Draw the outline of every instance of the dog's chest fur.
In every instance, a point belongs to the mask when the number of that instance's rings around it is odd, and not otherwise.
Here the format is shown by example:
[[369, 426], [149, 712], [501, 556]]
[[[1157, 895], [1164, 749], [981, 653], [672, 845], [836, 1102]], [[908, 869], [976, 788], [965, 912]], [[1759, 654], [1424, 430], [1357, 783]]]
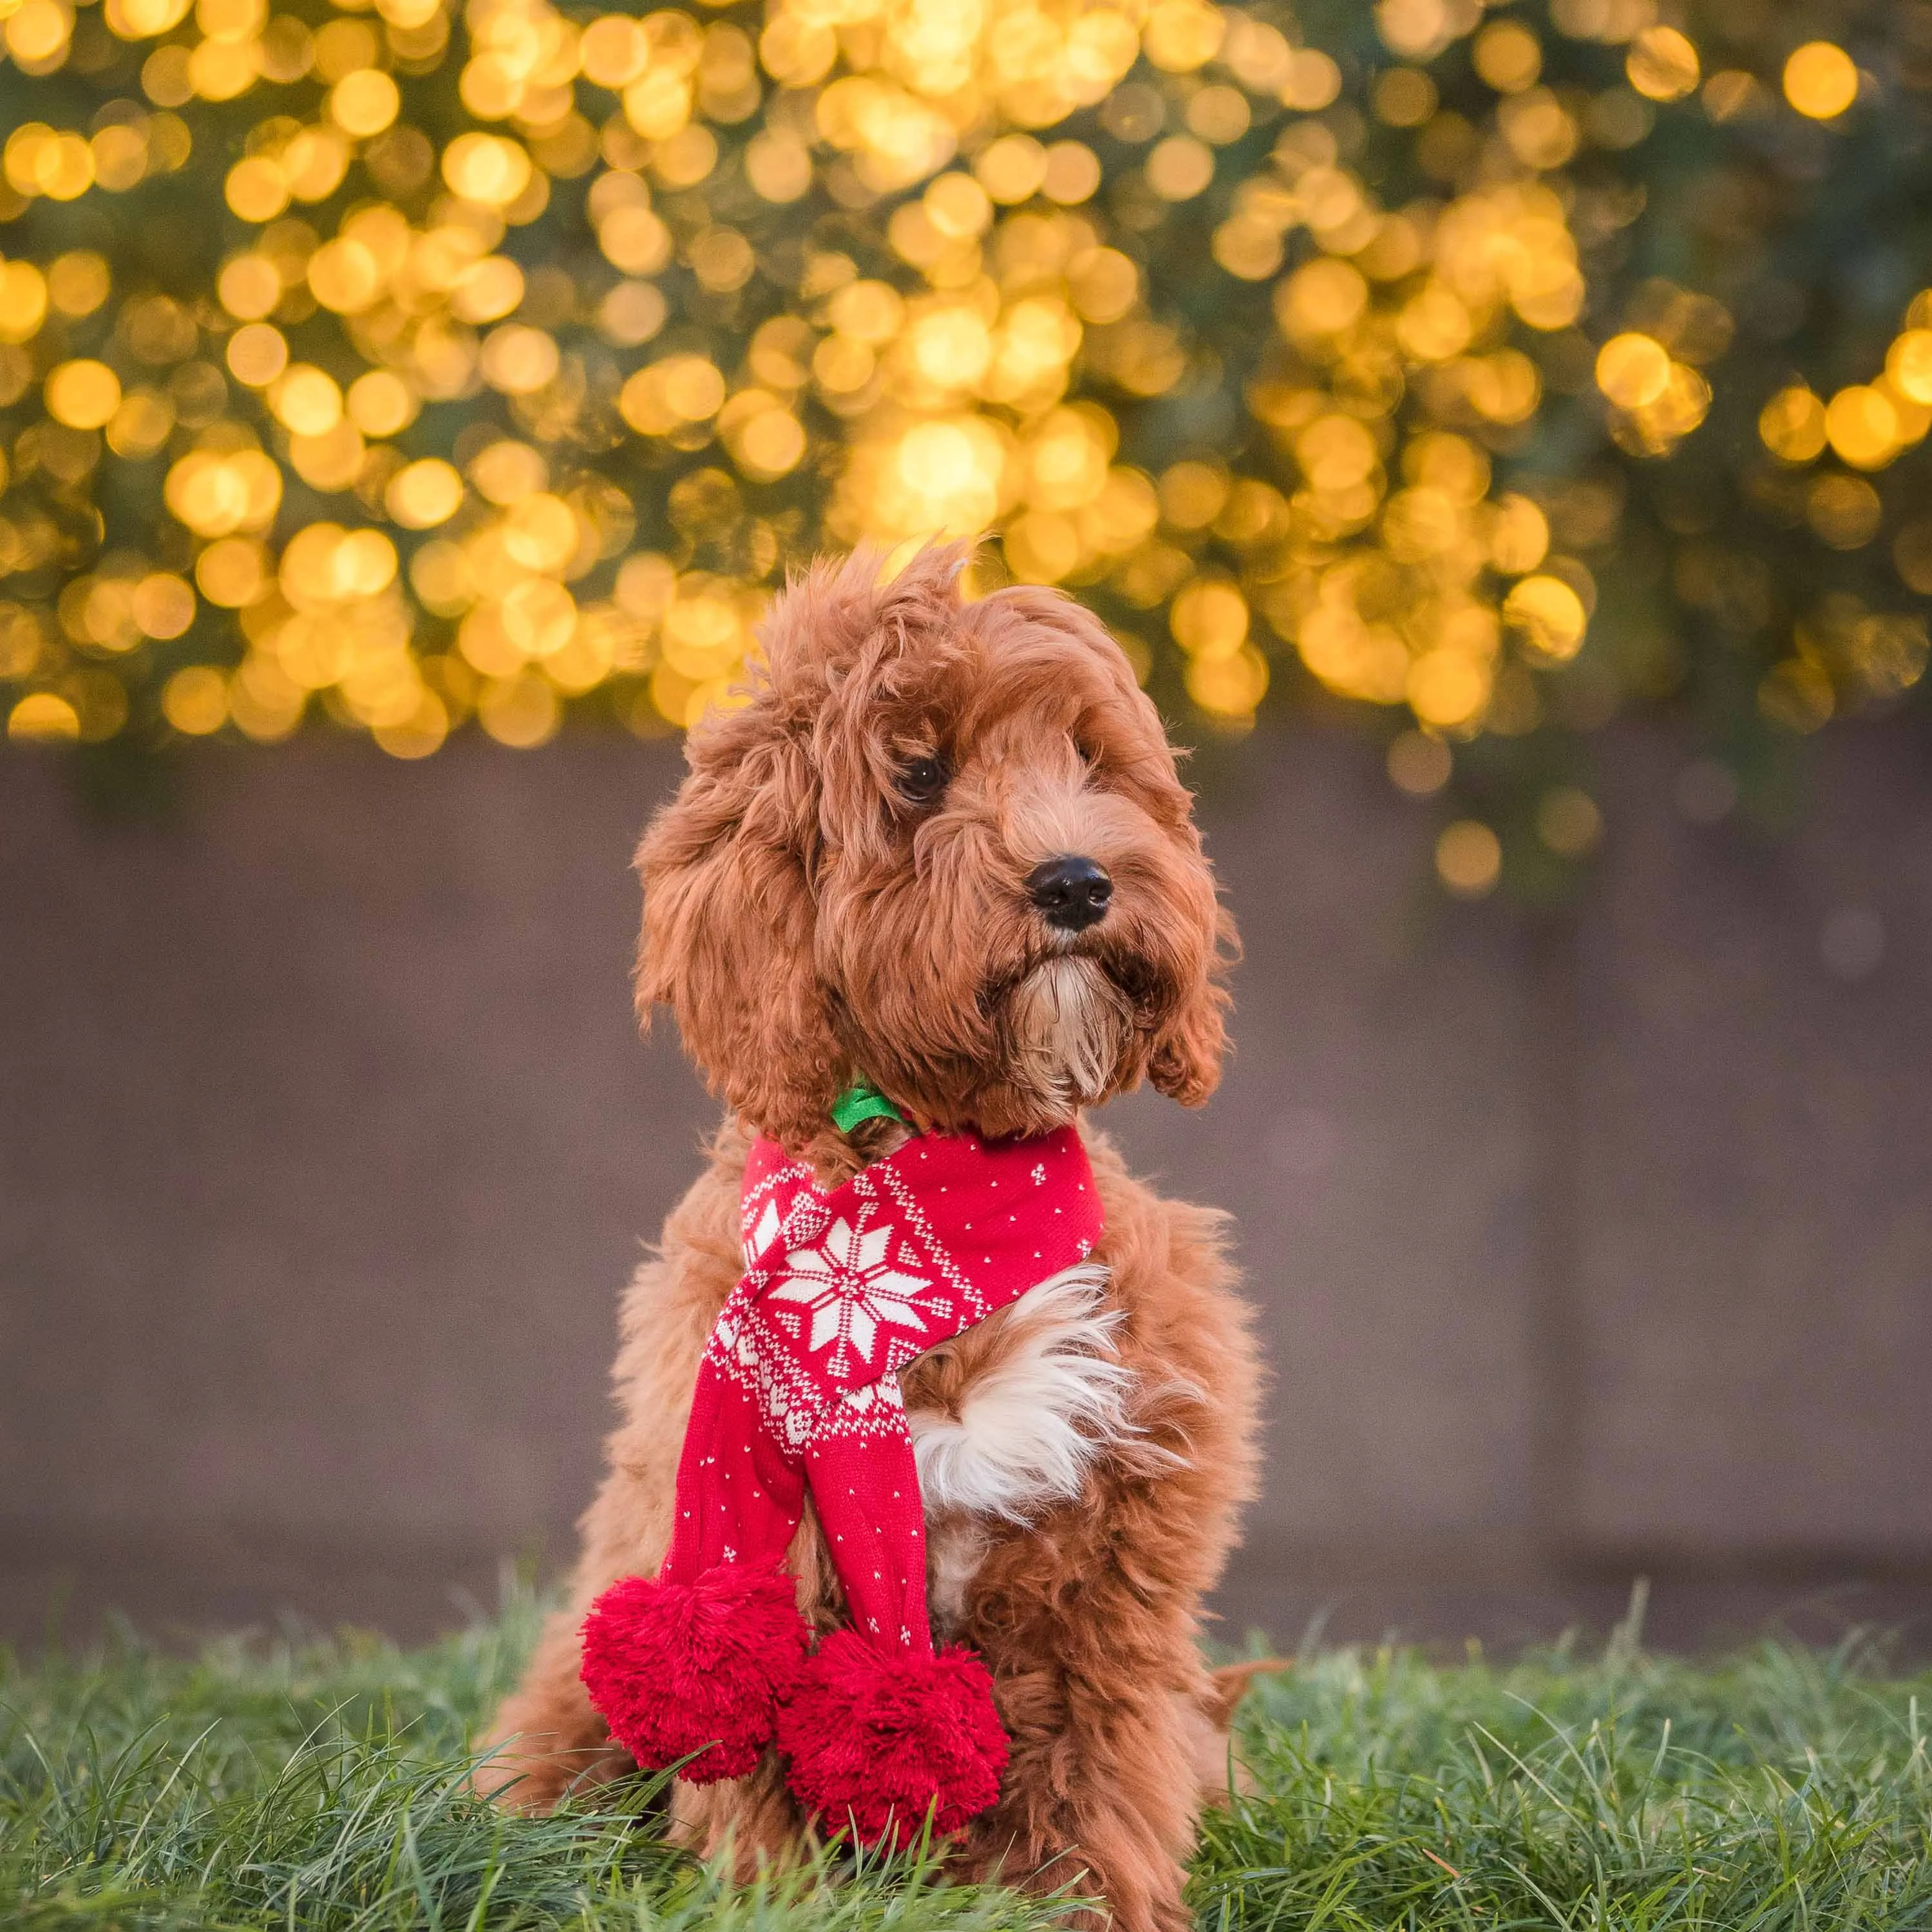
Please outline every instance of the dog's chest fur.
[[911, 1364], [902, 1378], [929, 1532], [929, 1603], [936, 1634], [944, 1639], [963, 1621], [967, 1592], [990, 1540], [1001, 1526], [1023, 1525], [1079, 1494], [1092, 1463], [1109, 1448], [1136, 1433], [1127, 1412], [1131, 1374], [1118, 1360], [1114, 1334], [1123, 1315], [1106, 1301], [1106, 1270], [1088, 1264], [1048, 1279], [1004, 1310]]

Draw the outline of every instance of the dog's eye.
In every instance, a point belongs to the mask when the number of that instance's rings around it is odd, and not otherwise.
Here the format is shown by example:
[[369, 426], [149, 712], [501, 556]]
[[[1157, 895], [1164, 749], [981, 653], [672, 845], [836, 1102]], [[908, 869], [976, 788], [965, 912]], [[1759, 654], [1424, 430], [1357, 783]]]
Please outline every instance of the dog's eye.
[[944, 790], [949, 776], [945, 763], [937, 756], [922, 754], [907, 760], [899, 768], [895, 783], [902, 796], [914, 804], [926, 805], [934, 802]]

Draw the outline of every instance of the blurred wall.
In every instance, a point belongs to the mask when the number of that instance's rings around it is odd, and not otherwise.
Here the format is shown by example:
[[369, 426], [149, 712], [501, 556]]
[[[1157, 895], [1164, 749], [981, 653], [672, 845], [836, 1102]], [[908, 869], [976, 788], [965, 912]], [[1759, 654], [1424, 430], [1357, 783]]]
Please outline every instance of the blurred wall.
[[[1664, 735], [1631, 732], [1604, 752], [1610, 848], [1587, 902], [1562, 920], [1441, 904], [1426, 878], [1432, 816], [1392, 796], [1372, 748], [1338, 734], [1258, 737], [1199, 769], [1208, 839], [1244, 932], [1235, 1060], [1204, 1114], [1136, 1096], [1107, 1118], [1144, 1170], [1232, 1210], [1274, 1373], [1267, 1491], [1222, 1603], [1236, 1625], [1510, 1640], [1616, 1616], [1636, 1573], [1654, 1579], [1652, 1630], [1678, 1642], [1782, 1612], [1808, 1629], [1932, 1610], [1932, 778], [1911, 736], [1892, 726], [1828, 739], [1813, 814], [1784, 846], [1685, 822], [1671, 802], [1686, 752]], [[711, 1110], [669, 1032], [637, 1042], [625, 979], [635, 913], [630, 846], [677, 768], [674, 749], [578, 738], [530, 755], [468, 742], [412, 768], [344, 740], [200, 752], [171, 817], [104, 823], [84, 813], [51, 760], [0, 756], [0, 1628], [29, 1634], [60, 1601], [70, 1623], [117, 1604], [146, 1622], [257, 1619], [282, 1608], [418, 1632], [448, 1619], [512, 1552], [561, 1562], [596, 1474], [616, 1289], [688, 1179]]]

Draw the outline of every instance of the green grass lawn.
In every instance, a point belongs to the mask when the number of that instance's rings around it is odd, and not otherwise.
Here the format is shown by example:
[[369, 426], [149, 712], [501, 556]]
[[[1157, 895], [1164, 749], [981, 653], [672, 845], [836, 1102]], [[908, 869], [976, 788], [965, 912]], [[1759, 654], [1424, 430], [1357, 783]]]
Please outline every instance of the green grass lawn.
[[[1925, 1742], [1932, 1680], [1884, 1676], [1852, 1645], [1830, 1654], [1772, 1646], [1700, 1668], [1613, 1642], [1607, 1651], [1443, 1667], [1407, 1651], [1324, 1650], [1250, 1697], [1242, 1722], [1255, 1793], [1206, 1826], [1193, 1882], [1204, 1928], [1932, 1928], [1932, 1781]], [[851, 1874], [826, 1866], [760, 1888], [734, 1890], [631, 1822], [640, 1786], [549, 1821], [503, 1820], [466, 1795], [468, 1742], [532, 1634], [535, 1606], [514, 1594], [501, 1618], [416, 1652], [354, 1637], [214, 1644], [189, 1660], [121, 1641], [100, 1653], [28, 1663], [0, 1652], [0, 1928], [650, 1928], [673, 1932], [1029, 1932], [1054, 1914], [998, 1891], [944, 1888], [914, 1859]]]

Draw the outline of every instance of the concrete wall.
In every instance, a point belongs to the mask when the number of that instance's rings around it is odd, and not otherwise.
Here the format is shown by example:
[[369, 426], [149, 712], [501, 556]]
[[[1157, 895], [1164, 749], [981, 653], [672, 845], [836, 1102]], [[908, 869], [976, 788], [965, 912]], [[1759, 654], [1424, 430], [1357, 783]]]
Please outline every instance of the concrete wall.
[[[1336, 734], [1257, 738], [1204, 766], [1203, 821], [1247, 944], [1231, 1074], [1204, 1115], [1137, 1096], [1109, 1120], [1142, 1167], [1234, 1210], [1274, 1374], [1268, 1490], [1223, 1607], [1288, 1640], [1318, 1616], [1331, 1632], [1515, 1637], [1615, 1615], [1639, 1570], [1656, 1579], [1652, 1628], [1678, 1640], [1784, 1610], [1808, 1628], [1932, 1610], [1932, 786], [1914, 737], [1896, 726], [1832, 740], [1813, 818], [1779, 848], [1678, 818], [1670, 802], [1682, 748], [1634, 734], [1606, 749], [1607, 857], [1587, 903], [1560, 922], [1439, 904], [1425, 880], [1432, 818], [1391, 796], [1372, 748]], [[711, 1108], [668, 1036], [637, 1042], [625, 982], [635, 910], [628, 849], [676, 767], [671, 748], [578, 739], [532, 755], [465, 744], [418, 768], [325, 738], [272, 751], [198, 753], [171, 818], [101, 823], [84, 813], [50, 762], [0, 760], [0, 1629], [31, 1631], [64, 1588], [82, 1620], [112, 1602], [148, 1621], [257, 1618], [281, 1607], [421, 1631], [519, 1550], [561, 1559], [595, 1474], [616, 1288], [688, 1178]]]

